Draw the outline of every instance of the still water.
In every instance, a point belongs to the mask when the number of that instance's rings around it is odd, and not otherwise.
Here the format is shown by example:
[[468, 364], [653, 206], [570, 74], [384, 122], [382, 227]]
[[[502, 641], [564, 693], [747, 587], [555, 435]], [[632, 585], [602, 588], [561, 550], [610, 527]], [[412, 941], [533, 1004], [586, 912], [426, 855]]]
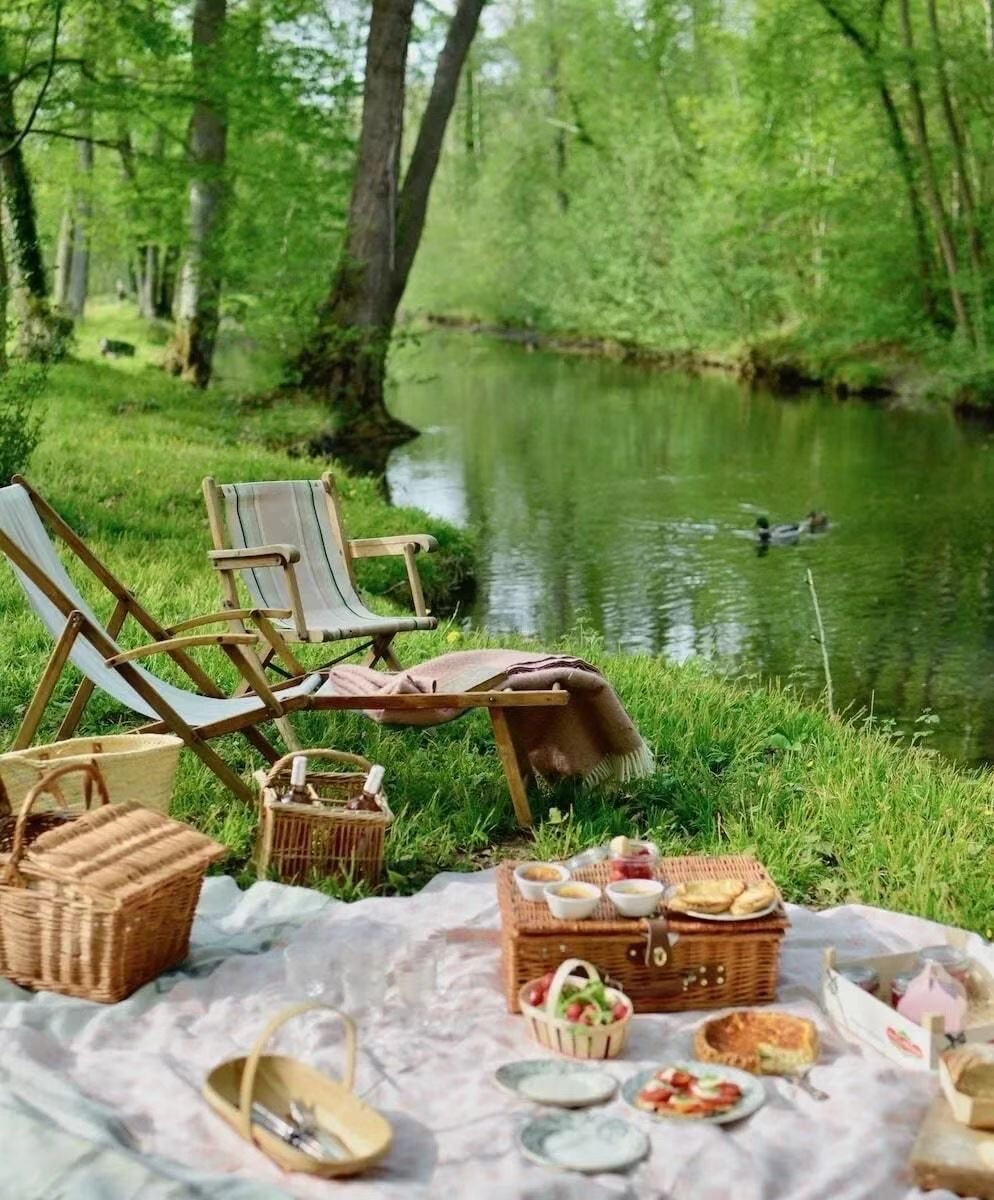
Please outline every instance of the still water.
[[[812, 569], [821, 603], [838, 706], [867, 709], [905, 733], [928, 732], [927, 743], [966, 763], [994, 760], [994, 435], [946, 415], [900, 412], [813, 395], [787, 400], [745, 390], [730, 380], [654, 373], [600, 361], [561, 357], [464, 334], [432, 334], [395, 355], [392, 409], [424, 434], [392, 455], [387, 471], [391, 498], [474, 528], [479, 539], [478, 592], [468, 618], [495, 631], [520, 631], [552, 639], [583, 622], [616, 648], [654, 652], [679, 663], [695, 656], [737, 673], [784, 679], [817, 696], [825, 683], [804, 571]], [[812, 508], [827, 511], [833, 524], [825, 534], [758, 554], [753, 525], [761, 513], [773, 522], [797, 520]]]

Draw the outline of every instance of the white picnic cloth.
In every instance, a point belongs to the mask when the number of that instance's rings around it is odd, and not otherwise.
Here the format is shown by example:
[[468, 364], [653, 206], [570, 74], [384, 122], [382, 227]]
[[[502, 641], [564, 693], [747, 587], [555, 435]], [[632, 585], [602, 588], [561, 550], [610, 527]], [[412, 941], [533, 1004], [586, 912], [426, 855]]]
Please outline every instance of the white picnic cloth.
[[[226, 876], [206, 881], [188, 962], [115, 1007], [27, 992], [0, 980], [0, 1195], [5, 1200], [275, 1200], [282, 1197], [405, 1200], [454, 1196], [508, 1200], [601, 1200], [645, 1197], [654, 1200], [895, 1200], [920, 1195], [908, 1182], [906, 1164], [917, 1127], [937, 1086], [932, 1075], [902, 1070], [833, 1032], [815, 1000], [824, 946], [833, 943], [848, 957], [908, 950], [942, 940], [941, 928], [923, 920], [858, 905], [817, 913], [791, 907], [778, 1006], [814, 1018], [824, 1035], [824, 1055], [810, 1079], [832, 1098], [820, 1103], [783, 1080], [767, 1079], [768, 1103], [747, 1121], [723, 1128], [652, 1120], [616, 1099], [605, 1109], [647, 1130], [652, 1156], [627, 1174], [586, 1177], [544, 1168], [525, 1159], [515, 1143], [519, 1129], [540, 1110], [497, 1089], [492, 1072], [504, 1062], [544, 1055], [530, 1041], [523, 1020], [507, 1014], [500, 985], [494, 872], [440, 875], [417, 896], [338, 903], [311, 891], [262, 882], [241, 893]], [[359, 1019], [358, 1093], [394, 1123], [395, 1143], [384, 1163], [363, 1177], [337, 1183], [284, 1174], [213, 1114], [199, 1097], [203, 1079], [216, 1062], [245, 1052], [268, 1017], [309, 994], [347, 1009]], [[687, 1055], [700, 1014], [637, 1016], [624, 1058], [605, 1065], [620, 1080], [643, 1067]], [[341, 1035], [334, 1018], [307, 1014], [278, 1036], [278, 1047], [334, 1075], [341, 1061]], [[434, 946], [439, 986], [418, 1010], [384, 996], [383, 971], [400, 957], [424, 958]], [[971, 951], [994, 969], [994, 951], [976, 938]], [[416, 1028], [419, 1017], [436, 1023], [425, 1031]]]

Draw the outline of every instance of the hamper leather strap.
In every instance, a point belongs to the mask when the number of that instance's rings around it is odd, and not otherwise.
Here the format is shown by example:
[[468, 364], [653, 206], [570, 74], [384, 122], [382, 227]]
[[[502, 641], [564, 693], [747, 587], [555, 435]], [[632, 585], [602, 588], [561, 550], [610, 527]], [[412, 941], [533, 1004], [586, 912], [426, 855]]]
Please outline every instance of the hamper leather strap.
[[680, 936], [670, 930], [665, 917], [643, 920], [646, 928], [645, 951], [644, 963], [648, 968], [663, 969], [668, 965], [671, 955], [672, 947]]

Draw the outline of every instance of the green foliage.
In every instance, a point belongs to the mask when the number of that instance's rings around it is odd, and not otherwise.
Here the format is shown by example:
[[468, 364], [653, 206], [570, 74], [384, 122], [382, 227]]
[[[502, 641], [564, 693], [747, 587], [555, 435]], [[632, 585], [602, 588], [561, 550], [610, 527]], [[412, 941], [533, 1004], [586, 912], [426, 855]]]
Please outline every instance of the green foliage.
[[46, 372], [42, 367], [13, 363], [6, 372], [0, 372], [0, 485], [7, 483], [12, 475], [24, 471], [41, 437], [42, 419], [38, 402], [46, 388]]
[[[949, 343], [950, 295], [937, 246], [929, 251], [939, 313], [931, 322], [924, 311], [909, 202], [872, 71], [819, 3], [808, 0], [763, 0], [747, 9], [707, 2], [676, 7], [653, 2], [637, 10], [617, 0], [546, 0], [516, 10], [507, 27], [475, 50], [489, 64], [473, 97], [485, 135], [481, 149], [451, 144], [408, 299], [413, 307], [566, 333], [602, 335], [670, 350], [719, 352], [779, 339], [820, 358], [827, 377], [840, 357], [873, 359], [873, 348], [898, 342], [916, 355], [968, 355], [965, 347]], [[981, 241], [993, 244], [991, 110], [978, 102], [990, 79], [980, 5], [952, 13], [940, 4], [943, 56], [931, 48], [924, 2], [911, 3], [936, 171], [951, 193], [957, 186], [938, 90], [938, 67], [945, 66], [965, 130], [965, 149], [981, 215]], [[910, 124], [906, 65], [894, 27], [884, 22], [879, 57], [919, 170]], [[948, 204], [961, 266], [955, 283], [968, 294], [991, 291], [994, 270], [977, 282], [969, 269], [968, 232], [959, 204]], [[841, 382], [852, 389], [878, 386], [877, 376], [847, 369]], [[860, 23], [880, 6], [842, 5]]]

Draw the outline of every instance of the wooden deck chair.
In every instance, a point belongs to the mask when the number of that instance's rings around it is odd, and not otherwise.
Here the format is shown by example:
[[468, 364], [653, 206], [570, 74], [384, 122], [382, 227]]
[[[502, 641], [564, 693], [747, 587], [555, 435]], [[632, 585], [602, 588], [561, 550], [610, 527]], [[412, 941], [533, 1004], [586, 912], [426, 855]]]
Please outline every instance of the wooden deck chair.
[[[0, 488], [0, 549], [8, 558], [32, 608], [56, 643], [11, 748], [29, 747], [64, 669], [70, 663], [84, 676], [58, 733], [59, 739], [73, 734], [94, 688], [101, 690], [144, 721], [136, 732], [175, 732], [238, 798], [254, 804], [256, 794], [207, 744], [225, 734], [240, 733], [269, 761], [275, 761], [279, 753], [257, 727], [301, 710], [456, 709], [487, 708], [492, 720], [500, 756], [519, 821], [529, 825], [531, 818], [521, 766], [508, 734], [504, 708], [568, 703], [566, 691], [502, 692], [498, 680], [473, 680], [466, 690], [449, 693], [322, 695], [325, 676], [316, 671], [271, 687], [262, 674], [255, 651], [260, 634], [186, 632], [212, 624], [257, 622], [261, 628], [289, 616], [288, 609], [227, 609], [163, 627], [23, 478], [16, 475], [9, 486]], [[50, 534], [59, 538], [116, 602], [105, 628], [81, 596], [56, 551]], [[186, 652], [197, 646], [219, 646], [238, 667], [249, 693], [228, 698]], [[186, 674], [198, 691], [185, 690], [159, 678], [137, 663], [156, 654], [167, 654]], [[124, 651], [115, 640], [128, 617], [134, 619], [152, 640], [146, 645]]]
[[[363, 539], [348, 539], [331, 473], [325, 472], [319, 480], [278, 481], [219, 485], [211, 476], [202, 481], [214, 550], [208, 553], [213, 567], [220, 572], [225, 606], [234, 610], [243, 608], [236, 581], [240, 576], [254, 607], [290, 609], [290, 617], [269, 621], [266, 633], [270, 644], [263, 660], [264, 667], [277, 657], [294, 677], [305, 671], [289, 646], [294, 643], [326, 643], [359, 638], [364, 642], [341, 657], [368, 650], [367, 666], [382, 661], [395, 670], [400, 666], [390, 646], [396, 633], [435, 629], [438, 621], [427, 613], [415, 554], [437, 549], [437, 541], [427, 533]], [[374, 613], [360, 600], [353, 573], [353, 560], [384, 555], [403, 555], [416, 615], [399, 617]]]
[[[168, 730], [178, 735], [232, 791], [244, 799], [252, 799], [252, 791], [206, 743], [211, 738], [239, 730], [271, 762], [279, 752], [255, 726], [283, 715], [283, 703], [308, 694], [320, 687], [321, 677], [316, 673], [294, 682], [278, 698], [246, 650], [259, 644], [257, 633], [200, 633], [177, 636], [198, 627], [229, 622], [233, 614], [226, 610], [183, 621], [169, 629], [163, 627], [23, 478], [15, 476], [11, 485], [0, 489], [0, 547], [9, 559], [32, 608], [56, 643], [11, 748], [24, 748], [31, 743], [67, 661], [82, 673], [83, 679], [58, 732], [59, 739], [72, 736], [95, 686], [150, 723], [141, 727], [148, 731]], [[70, 578], [52, 543], [49, 531], [64, 542], [79, 561], [117, 601], [104, 629]], [[186, 652], [205, 644], [221, 647], [237, 666], [251, 693], [229, 699]], [[179, 665], [199, 691], [187, 691], [156, 677], [135, 662], [162, 652]], [[152, 638], [151, 643], [125, 652], [114, 640], [129, 616]], [[287, 610], [275, 610], [266, 616], [284, 616]], [[247, 610], [237, 615], [247, 621], [252, 614]]]

